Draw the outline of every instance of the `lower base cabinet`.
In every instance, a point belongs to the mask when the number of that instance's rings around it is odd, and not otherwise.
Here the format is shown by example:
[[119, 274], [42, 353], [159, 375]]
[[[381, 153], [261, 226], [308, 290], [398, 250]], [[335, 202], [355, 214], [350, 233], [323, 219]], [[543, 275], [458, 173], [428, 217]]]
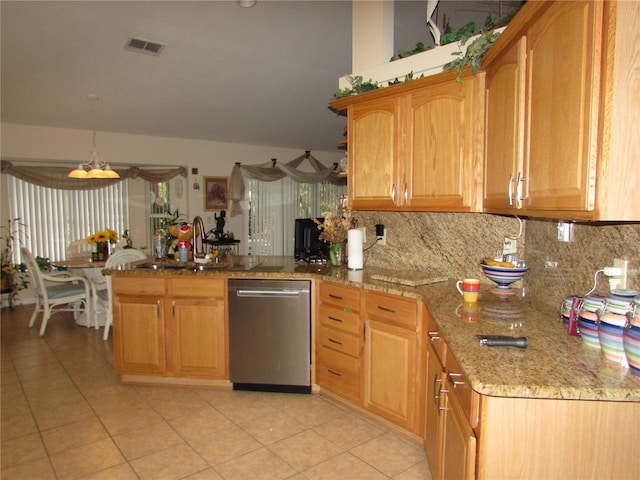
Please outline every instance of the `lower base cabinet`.
[[115, 276], [113, 280], [114, 348], [114, 357], [116, 372], [121, 375], [136, 375], [199, 378], [204, 379], [228, 379], [228, 346], [225, 309], [225, 280], [209, 278], [167, 277], [142, 278]]

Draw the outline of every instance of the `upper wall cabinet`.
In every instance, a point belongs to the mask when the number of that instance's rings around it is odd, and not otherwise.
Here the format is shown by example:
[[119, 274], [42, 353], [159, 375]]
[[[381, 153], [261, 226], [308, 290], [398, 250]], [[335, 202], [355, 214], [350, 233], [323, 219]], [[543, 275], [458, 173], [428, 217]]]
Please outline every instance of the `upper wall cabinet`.
[[637, 163], [640, 155], [640, 118], [637, 113], [640, 108], [640, 39], [637, 22], [640, 17], [640, 2], [528, 2], [485, 57], [486, 81], [486, 128], [483, 208], [485, 212], [583, 220], [640, 220], [640, 193]]
[[478, 211], [481, 207], [482, 156], [483, 134], [483, 103], [484, 75], [466, 75], [462, 83], [456, 82], [456, 73], [449, 72], [335, 101], [329, 105], [335, 110], [348, 113], [349, 146], [348, 189], [351, 209], [360, 210], [437, 211], [461, 212]]

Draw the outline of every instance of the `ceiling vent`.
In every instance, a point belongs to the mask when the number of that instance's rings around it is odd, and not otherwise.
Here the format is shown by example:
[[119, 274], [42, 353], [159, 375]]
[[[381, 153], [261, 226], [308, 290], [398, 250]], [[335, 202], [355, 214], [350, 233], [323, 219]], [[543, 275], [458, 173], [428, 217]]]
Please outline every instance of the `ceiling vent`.
[[160, 43], [142, 39], [132, 37], [127, 40], [126, 49], [132, 51], [158, 56], [165, 45]]

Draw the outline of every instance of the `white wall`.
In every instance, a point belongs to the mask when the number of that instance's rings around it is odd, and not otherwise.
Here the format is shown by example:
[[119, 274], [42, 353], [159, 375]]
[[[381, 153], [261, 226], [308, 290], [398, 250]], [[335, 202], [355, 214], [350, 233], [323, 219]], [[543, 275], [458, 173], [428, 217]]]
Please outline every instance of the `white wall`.
[[[190, 222], [196, 214], [202, 216], [207, 230], [215, 226], [214, 212], [205, 212], [203, 205], [203, 189], [193, 190], [194, 176], [190, 174], [193, 167], [198, 169], [198, 182], [203, 186], [202, 176], [229, 177], [235, 161], [250, 165], [266, 162], [275, 157], [281, 162], [287, 162], [305, 152], [295, 149], [236, 144], [220, 142], [97, 132], [96, 143], [104, 161], [110, 163], [112, 167], [137, 165], [148, 166], [158, 166], [171, 165], [188, 167], [189, 175], [185, 182], [183, 200], [186, 210], [182, 206], [172, 204], [172, 210], [178, 206]], [[3, 159], [26, 159], [58, 164], [63, 161], [71, 168], [88, 159], [92, 138], [92, 131], [10, 124], [2, 123], [0, 135], [0, 153]], [[234, 232], [236, 238], [244, 238], [242, 216], [231, 217], [228, 211], [225, 229]], [[316, 158], [327, 166], [338, 161], [344, 154], [337, 150], [333, 152], [311, 152]], [[2, 177], [1, 190], [1, 222], [5, 223], [8, 216], [6, 179]], [[146, 239], [136, 239], [134, 230], [134, 245], [146, 244]], [[140, 186], [135, 186], [136, 195], [140, 195]], [[244, 241], [241, 247], [244, 254]]]

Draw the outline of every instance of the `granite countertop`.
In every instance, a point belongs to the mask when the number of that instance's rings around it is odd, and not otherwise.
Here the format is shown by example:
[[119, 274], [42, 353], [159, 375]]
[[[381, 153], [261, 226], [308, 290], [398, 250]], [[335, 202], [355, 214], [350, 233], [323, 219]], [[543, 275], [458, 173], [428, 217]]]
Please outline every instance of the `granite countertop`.
[[[289, 257], [251, 257], [251, 265], [263, 265], [266, 271], [213, 269], [195, 273], [191, 270], [171, 270], [161, 271], [131, 268], [104, 271], [109, 274], [135, 273], [145, 275], [222, 275], [230, 277], [244, 276], [278, 278], [317, 278], [407, 297], [415, 298], [424, 302], [436, 321], [451, 351], [459, 363], [474, 390], [483, 395], [532, 398], [627, 401], [640, 402], [640, 378], [636, 378], [629, 370], [605, 358], [600, 351], [584, 345], [580, 338], [567, 335], [557, 309], [552, 308], [539, 298], [519, 295], [502, 298], [490, 292], [494, 285], [482, 283], [478, 308], [478, 316], [470, 321], [462, 316], [462, 299], [456, 288], [454, 279], [450, 279], [438, 272], [407, 272], [367, 267], [356, 272], [343, 268], [297, 262]], [[528, 338], [527, 349], [481, 346], [476, 338], [477, 334], [523, 336]], [[249, 257], [238, 256], [228, 260], [233, 268], [243, 268]]]

